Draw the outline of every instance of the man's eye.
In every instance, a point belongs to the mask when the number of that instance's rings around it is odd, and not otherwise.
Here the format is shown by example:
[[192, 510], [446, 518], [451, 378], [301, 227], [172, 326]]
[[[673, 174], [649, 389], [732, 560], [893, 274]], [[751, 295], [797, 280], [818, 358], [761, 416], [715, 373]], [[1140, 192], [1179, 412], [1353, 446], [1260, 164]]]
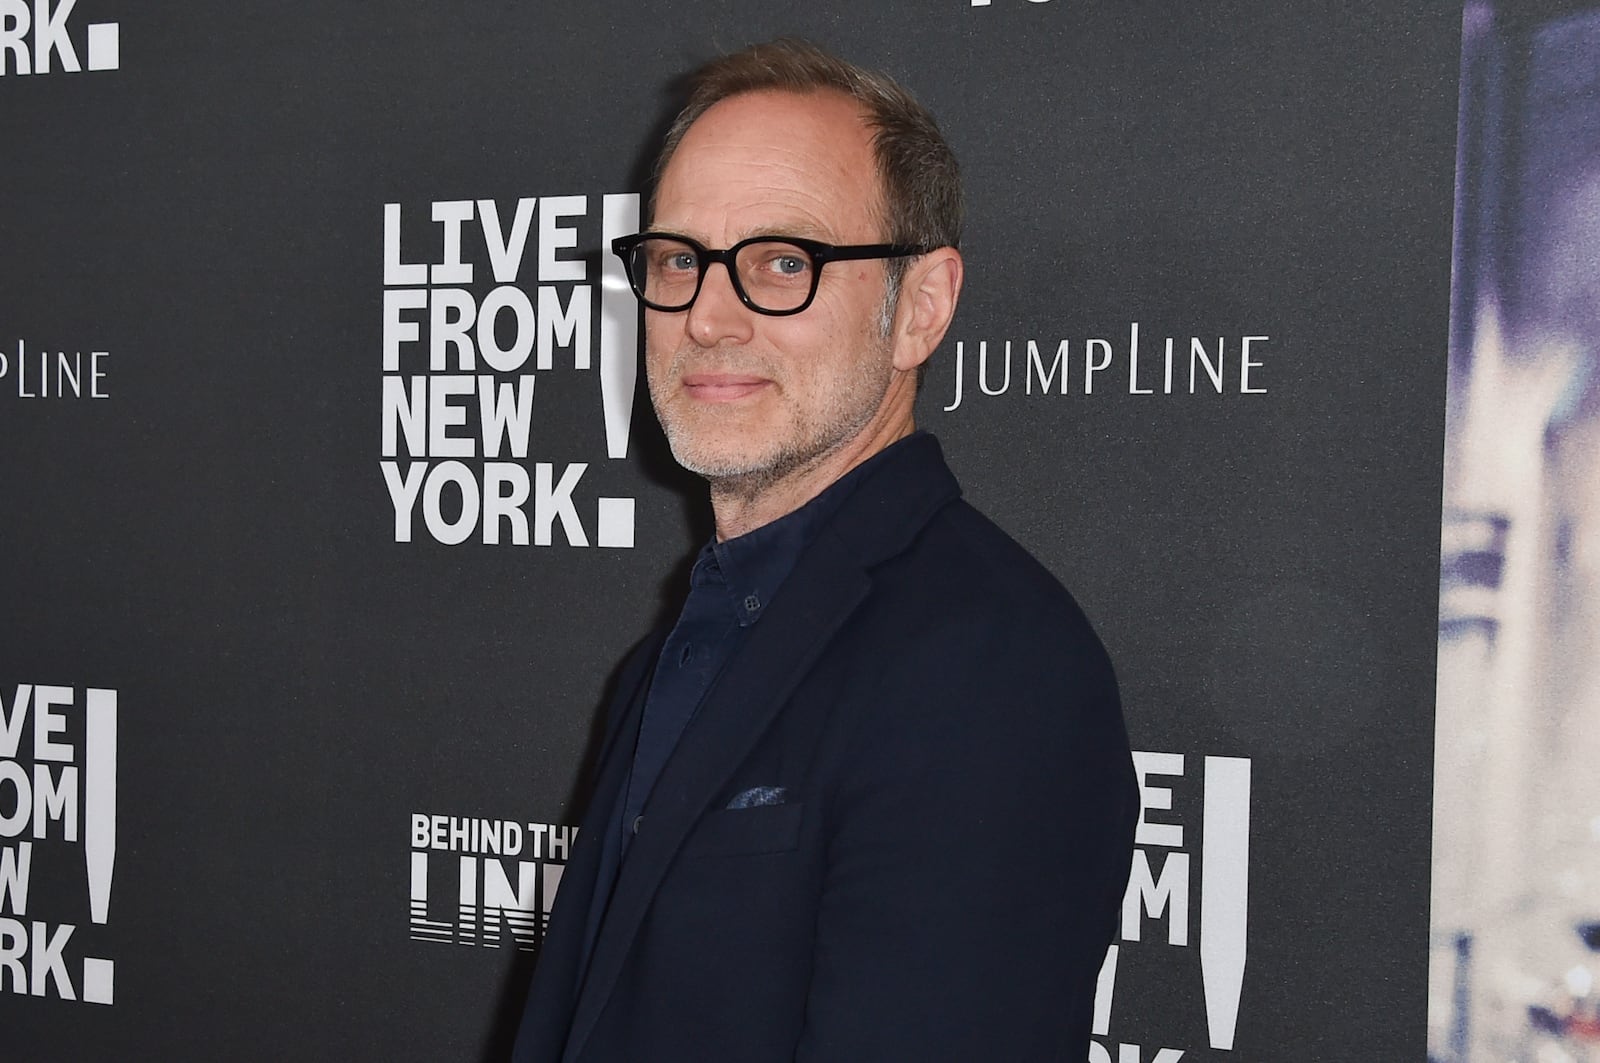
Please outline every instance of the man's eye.
[[697, 269], [697, 256], [691, 251], [677, 251], [669, 254], [665, 257], [664, 267], [671, 270], [688, 271], [693, 271]]
[[797, 255], [782, 255], [774, 258], [771, 265], [774, 272], [786, 275], [797, 275], [803, 273], [809, 267], [809, 262], [805, 257]]

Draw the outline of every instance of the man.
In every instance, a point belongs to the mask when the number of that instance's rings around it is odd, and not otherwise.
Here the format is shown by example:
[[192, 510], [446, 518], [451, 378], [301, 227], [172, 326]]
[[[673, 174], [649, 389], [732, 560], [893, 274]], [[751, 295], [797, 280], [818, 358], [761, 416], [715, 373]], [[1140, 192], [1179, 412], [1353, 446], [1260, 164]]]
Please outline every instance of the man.
[[708, 479], [717, 537], [701, 554], [677, 625], [647, 641], [624, 666], [581, 838], [566, 870], [514, 1053], [526, 1063], [760, 1063], [770, 1061], [1084, 1061], [1093, 993], [1127, 879], [1138, 800], [1111, 667], [1084, 617], [1048, 572], [962, 500], [934, 439], [913, 429], [918, 373], [948, 328], [962, 284], [960, 187], [954, 158], [926, 111], [893, 82], [796, 41], [753, 47], [704, 67], [661, 155], [647, 232], [615, 241], [643, 303], [649, 391], [677, 461]]

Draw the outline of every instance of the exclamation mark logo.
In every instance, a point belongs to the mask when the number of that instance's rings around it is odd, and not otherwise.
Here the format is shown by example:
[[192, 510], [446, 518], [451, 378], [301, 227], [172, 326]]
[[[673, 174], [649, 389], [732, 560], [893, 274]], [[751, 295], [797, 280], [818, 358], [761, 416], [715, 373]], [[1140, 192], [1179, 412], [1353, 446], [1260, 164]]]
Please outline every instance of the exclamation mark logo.
[[636, 386], [639, 306], [631, 291], [620, 259], [609, 250], [614, 237], [634, 233], [639, 227], [639, 197], [635, 194], [604, 195], [602, 208], [600, 369], [608, 458], [621, 459], [627, 456], [633, 401]]
[[1246, 960], [1251, 769], [1249, 758], [1205, 757], [1202, 857], [1200, 955], [1210, 1044], [1213, 1049], [1233, 1049]]
[[1092, 1033], [1096, 1036], [1107, 1036], [1109, 1029], [1119, 954], [1119, 946], [1114, 944], [1109, 947], [1097, 978], [1096, 992], [1093, 1006]]
[[[86, 722], [84, 814], [85, 859], [92, 921], [104, 925], [108, 918], [116, 851], [117, 740], [118, 714], [117, 691], [108, 689], [89, 688], [85, 692]], [[114, 962], [109, 959], [86, 957], [83, 963], [83, 1000], [111, 1005], [114, 995]]]
[[120, 23], [91, 23], [87, 27], [87, 68], [92, 71], [115, 70], [120, 68]]
[[[615, 460], [627, 458], [637, 374], [639, 306], [629, 287], [620, 259], [609, 251], [612, 239], [639, 230], [639, 197], [635, 194], [611, 194], [603, 196], [601, 257], [599, 367], [604, 424], [608, 458]], [[631, 548], [634, 544], [634, 499], [602, 497], [598, 499], [597, 546]]]
[[117, 713], [117, 693], [114, 689], [86, 689], [85, 811], [85, 855], [92, 920], [99, 925], [107, 922], [116, 851]]

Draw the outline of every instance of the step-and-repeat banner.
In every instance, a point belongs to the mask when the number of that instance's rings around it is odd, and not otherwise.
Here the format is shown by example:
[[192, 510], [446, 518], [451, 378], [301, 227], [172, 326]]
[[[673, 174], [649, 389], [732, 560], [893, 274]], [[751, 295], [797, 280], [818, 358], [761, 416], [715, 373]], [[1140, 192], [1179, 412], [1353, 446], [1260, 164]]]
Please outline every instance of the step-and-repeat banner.
[[[1428, 1042], [1436, 627], [1447, 350], [1486, 367], [1450, 299], [1463, 13], [1448, 3], [1143, 4], [1066, 0], [824, 0], [796, 7], [692, 0], [534, 4], [131, 3], [126, 0], [0, 0], [0, 1055], [9, 1060], [493, 1060], [503, 1056], [574, 837], [596, 717], [623, 653], [671, 610], [710, 521], [701, 486], [668, 458], [637, 373], [638, 313], [605, 246], [638, 225], [643, 179], [684, 71], [715, 54], [783, 34], [802, 35], [901, 78], [935, 111], [964, 164], [969, 200], [966, 295], [920, 395], [919, 422], [939, 435], [970, 497], [1058, 574], [1097, 624], [1118, 667], [1145, 805], [1119, 936], [1101, 974], [1091, 1059], [1100, 1063], [1423, 1059]], [[1577, 137], [1574, 124], [1494, 158], [1496, 189]], [[983, 836], [951, 836], [951, 863], [985, 860]], [[1510, 137], [1513, 92], [1483, 102]], [[1592, 236], [1547, 251], [1592, 262]]]

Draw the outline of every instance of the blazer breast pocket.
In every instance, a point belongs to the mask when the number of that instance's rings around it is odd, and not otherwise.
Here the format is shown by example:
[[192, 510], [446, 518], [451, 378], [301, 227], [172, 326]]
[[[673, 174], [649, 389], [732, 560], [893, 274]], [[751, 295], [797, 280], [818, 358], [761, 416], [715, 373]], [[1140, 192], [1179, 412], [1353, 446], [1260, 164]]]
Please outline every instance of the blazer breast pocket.
[[686, 856], [716, 857], [780, 853], [798, 849], [804, 810], [803, 802], [713, 810], [697, 824], [686, 841], [683, 852]]

